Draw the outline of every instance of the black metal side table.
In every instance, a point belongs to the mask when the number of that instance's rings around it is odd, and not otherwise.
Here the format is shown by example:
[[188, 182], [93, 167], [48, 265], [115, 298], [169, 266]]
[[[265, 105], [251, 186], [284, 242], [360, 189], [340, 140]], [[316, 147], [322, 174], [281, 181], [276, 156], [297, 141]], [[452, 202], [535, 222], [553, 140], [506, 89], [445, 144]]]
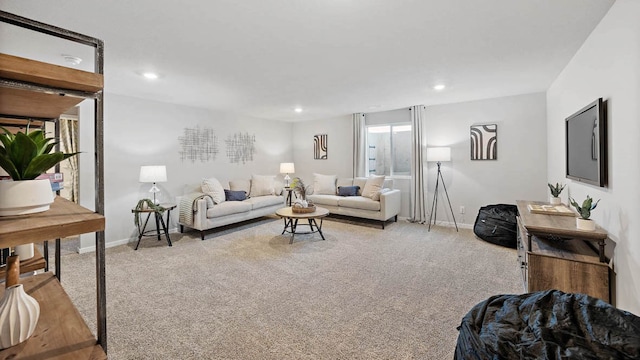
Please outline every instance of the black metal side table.
[[[170, 218], [170, 212], [178, 206], [175, 204], [160, 204], [164, 211], [160, 211], [151, 208], [139, 209], [132, 209], [132, 213], [138, 217], [138, 240], [135, 249], [136, 251], [143, 236], [157, 236], [157, 240], [161, 241], [161, 236], [164, 232], [168, 246], [172, 246], [168, 231], [168, 226]], [[145, 229], [152, 214], [154, 214], [157, 229], [147, 230]], [[148, 214], [143, 225], [141, 228], [140, 226], [140, 215], [144, 213]], [[162, 215], [166, 210], [167, 216], [166, 223], [164, 220]]]
[[287, 192], [285, 203], [288, 206], [292, 206], [293, 199], [294, 193], [293, 195], [294, 188], [290, 187], [284, 187], [283, 190]]

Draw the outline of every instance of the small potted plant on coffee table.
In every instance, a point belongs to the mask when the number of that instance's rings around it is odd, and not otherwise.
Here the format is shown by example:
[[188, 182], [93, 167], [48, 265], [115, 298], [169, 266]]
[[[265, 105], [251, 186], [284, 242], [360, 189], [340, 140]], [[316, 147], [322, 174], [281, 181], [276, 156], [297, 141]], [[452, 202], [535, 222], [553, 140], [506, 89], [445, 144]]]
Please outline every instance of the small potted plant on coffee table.
[[567, 185], [556, 183], [555, 186], [550, 183], [548, 183], [548, 187], [549, 187], [551, 193], [550, 202], [551, 205], [557, 205], [561, 204], [560, 194], [565, 187]]
[[590, 219], [591, 211], [595, 209], [598, 204], [600, 199], [594, 203], [592, 198], [588, 194], [586, 198], [580, 206], [573, 198], [569, 198], [571, 204], [577, 211], [581, 217], [576, 218], [576, 227], [580, 230], [586, 230], [591, 231], [595, 230], [596, 226], [594, 222]]

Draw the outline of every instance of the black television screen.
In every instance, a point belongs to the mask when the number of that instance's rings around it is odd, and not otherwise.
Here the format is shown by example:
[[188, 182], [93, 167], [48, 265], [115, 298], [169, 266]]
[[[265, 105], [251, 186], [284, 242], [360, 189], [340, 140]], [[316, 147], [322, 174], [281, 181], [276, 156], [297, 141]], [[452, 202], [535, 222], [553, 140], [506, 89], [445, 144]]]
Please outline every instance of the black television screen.
[[599, 98], [579, 111], [566, 118], [566, 177], [578, 181], [602, 187], [606, 185], [607, 160], [606, 128], [605, 114], [603, 100]]

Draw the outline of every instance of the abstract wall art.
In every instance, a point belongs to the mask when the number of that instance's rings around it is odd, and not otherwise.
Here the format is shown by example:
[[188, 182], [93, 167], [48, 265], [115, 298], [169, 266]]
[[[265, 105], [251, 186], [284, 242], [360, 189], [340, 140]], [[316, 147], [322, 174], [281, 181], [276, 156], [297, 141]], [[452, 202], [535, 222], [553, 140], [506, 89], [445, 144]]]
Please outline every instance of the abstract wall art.
[[190, 160], [192, 163], [197, 161], [206, 162], [215, 160], [216, 156], [219, 151], [218, 144], [218, 140], [213, 129], [209, 128], [204, 128], [197, 127], [193, 128], [184, 128], [183, 135], [178, 137], [178, 139], [181, 149], [179, 152], [181, 160]]
[[238, 132], [228, 136], [226, 140], [225, 139], [227, 156], [231, 163], [244, 164], [249, 161], [253, 161], [253, 157], [256, 151], [255, 144], [255, 135], [250, 135], [247, 133]]
[[486, 124], [484, 125], [472, 125], [470, 128], [470, 140], [471, 160], [497, 160], [497, 124]]
[[327, 155], [327, 139], [328, 135], [326, 134], [321, 134], [317, 135], [314, 135], [314, 159], [322, 160], [326, 160], [328, 158]]

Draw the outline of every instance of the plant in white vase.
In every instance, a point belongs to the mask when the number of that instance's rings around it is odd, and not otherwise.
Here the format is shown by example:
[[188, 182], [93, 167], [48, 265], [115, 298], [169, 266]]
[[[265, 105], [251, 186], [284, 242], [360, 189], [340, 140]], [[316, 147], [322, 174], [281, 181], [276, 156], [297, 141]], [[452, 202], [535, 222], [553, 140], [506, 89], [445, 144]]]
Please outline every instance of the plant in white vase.
[[306, 196], [310, 189], [310, 185], [306, 187], [304, 183], [299, 177], [295, 177], [291, 183], [291, 187], [293, 190], [297, 198], [294, 205], [299, 207], [306, 208], [309, 206]]
[[588, 194], [586, 198], [580, 206], [573, 198], [569, 198], [571, 205], [576, 209], [580, 216], [579, 218], [576, 218], [576, 225], [578, 229], [583, 230], [595, 230], [596, 227], [594, 222], [590, 219], [591, 211], [595, 209], [599, 203], [600, 199], [594, 203], [592, 198]]
[[550, 200], [550, 204], [555, 205], [559, 205], [561, 202], [560, 195], [566, 185], [557, 183], [556, 182], [555, 186], [548, 182], [548, 186], [550, 190], [551, 194]]

